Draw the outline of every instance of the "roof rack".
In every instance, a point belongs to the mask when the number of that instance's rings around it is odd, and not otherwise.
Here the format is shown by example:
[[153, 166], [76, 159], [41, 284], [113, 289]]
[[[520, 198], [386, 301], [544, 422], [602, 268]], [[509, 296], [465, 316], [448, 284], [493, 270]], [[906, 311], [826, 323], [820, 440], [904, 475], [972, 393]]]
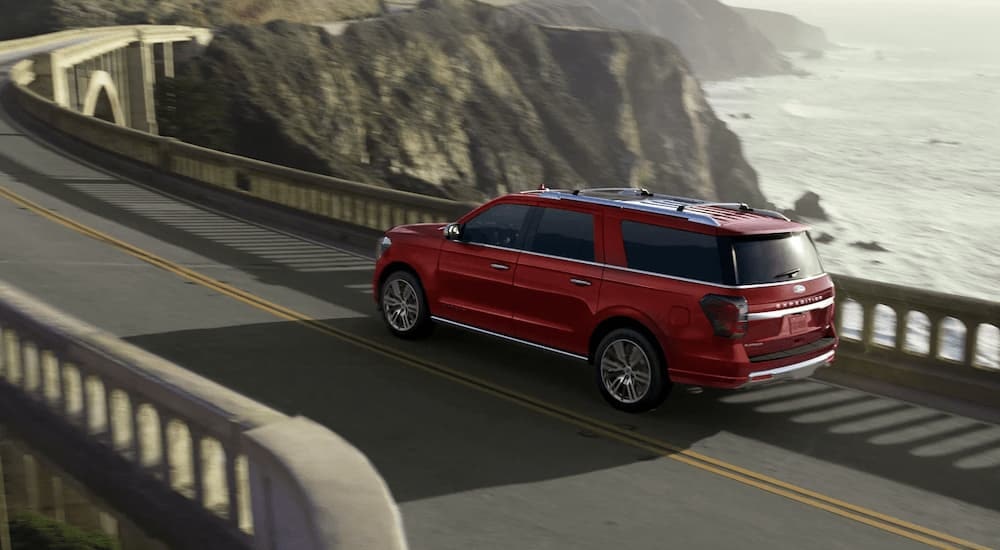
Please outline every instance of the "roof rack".
[[[643, 211], [680, 217], [696, 222], [717, 227], [721, 225], [715, 218], [708, 214], [678, 211], [671, 210], [640, 202], [588, 196], [583, 194], [558, 190], [547, 190], [538, 192], [539, 195], [559, 200], [565, 199]], [[650, 193], [649, 198], [660, 197]]]
[[[745, 212], [750, 212], [754, 211], [746, 203], [733, 203], [711, 202], [703, 202], [693, 203], [692, 206], [707, 207], [718, 207], [730, 209], [736, 209]], [[678, 211], [683, 211], [685, 207], [690, 205], [682, 205], [677, 208]]]
[[[757, 210], [744, 203], [713, 202], [694, 198], [652, 193], [645, 188], [623, 187], [614, 188], [556, 189], [548, 189], [543, 186], [539, 189], [529, 190], [522, 193], [530, 193], [555, 199], [565, 199], [669, 215], [684, 218], [694, 222], [718, 227], [722, 224], [710, 214], [685, 210], [690, 206], [704, 206], [725, 208], [790, 221], [787, 217], [780, 213], [770, 210]], [[641, 200], [636, 201], [607, 197], [591, 196], [591, 194], [616, 193], [623, 195], [631, 195]]]

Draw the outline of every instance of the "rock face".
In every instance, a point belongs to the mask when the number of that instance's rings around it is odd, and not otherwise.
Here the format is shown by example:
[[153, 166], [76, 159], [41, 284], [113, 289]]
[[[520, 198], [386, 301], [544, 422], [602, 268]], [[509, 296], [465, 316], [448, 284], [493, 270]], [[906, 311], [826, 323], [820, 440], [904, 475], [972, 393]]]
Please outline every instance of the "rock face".
[[256, 23], [276, 19], [309, 22], [330, 21], [379, 13], [379, 0], [98, 0], [0, 0], [0, 40], [51, 32], [68, 28], [147, 23], [207, 26], [241, 22]]
[[664, 39], [617, 32], [568, 30], [541, 27], [512, 12], [483, 5], [448, 1], [403, 15], [351, 25], [341, 36], [332, 36], [315, 27], [278, 22], [261, 27], [233, 26], [218, 34], [204, 54], [183, 68], [176, 85], [181, 88], [160, 127], [184, 140], [298, 168], [455, 199], [480, 200], [506, 192], [539, 187], [644, 186], [652, 190], [768, 206], [757, 185], [756, 174], [742, 156], [740, 140], [714, 115], [690, 69], [676, 48]]
[[798, 51], [810, 53], [814, 55], [833, 46], [828, 40], [824, 31], [820, 28], [806, 23], [791, 15], [774, 11], [746, 8], [732, 8], [743, 17], [753, 26], [760, 30], [763, 35], [781, 51]]
[[714, 0], [528, 0], [508, 7], [546, 25], [606, 28], [639, 32], [665, 38], [677, 45], [701, 79], [711, 79], [791, 73], [797, 71], [758, 30], [732, 8]]

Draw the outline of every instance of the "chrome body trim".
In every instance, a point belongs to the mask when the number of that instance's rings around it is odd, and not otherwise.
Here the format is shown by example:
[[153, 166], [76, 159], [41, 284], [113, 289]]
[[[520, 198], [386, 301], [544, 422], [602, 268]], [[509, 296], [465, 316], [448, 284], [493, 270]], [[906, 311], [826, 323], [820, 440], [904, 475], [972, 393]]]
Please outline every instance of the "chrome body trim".
[[532, 347], [587, 362], [589, 358], [554, 348], [506, 335], [483, 329], [434, 315], [431, 315], [432, 320], [470, 331], [494, 337]]
[[748, 382], [739, 387], [744, 387], [764, 382], [769, 382], [787, 379], [804, 378], [810, 376], [819, 368], [829, 363], [835, 355], [835, 350], [830, 350], [818, 356], [800, 362], [785, 366], [763, 371], [759, 371], [750, 373]]
[[818, 309], [824, 309], [834, 304], [834, 298], [830, 297], [815, 303], [789, 308], [763, 312], [750, 313], [747, 317], [749, 321], [779, 318], [788, 315], [795, 314]]
[[818, 275], [804, 279], [796, 279], [788, 281], [769, 283], [764, 283], [744, 285], [729, 285], [698, 280], [662, 274], [640, 270], [608, 264], [602, 265], [609, 269], [659, 277], [669, 279], [721, 288], [737, 290], [746, 289], [772, 287], [812, 281], [823, 277], [828, 274], [822, 273]]

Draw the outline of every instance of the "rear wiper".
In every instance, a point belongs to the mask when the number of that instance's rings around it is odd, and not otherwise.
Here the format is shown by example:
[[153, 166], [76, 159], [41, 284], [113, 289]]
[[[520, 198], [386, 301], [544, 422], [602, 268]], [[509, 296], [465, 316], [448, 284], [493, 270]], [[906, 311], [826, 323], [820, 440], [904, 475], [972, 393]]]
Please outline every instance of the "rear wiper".
[[792, 277], [796, 275], [796, 274], [800, 272], [800, 268], [796, 268], [785, 272], [780, 273], [774, 276], [774, 278]]

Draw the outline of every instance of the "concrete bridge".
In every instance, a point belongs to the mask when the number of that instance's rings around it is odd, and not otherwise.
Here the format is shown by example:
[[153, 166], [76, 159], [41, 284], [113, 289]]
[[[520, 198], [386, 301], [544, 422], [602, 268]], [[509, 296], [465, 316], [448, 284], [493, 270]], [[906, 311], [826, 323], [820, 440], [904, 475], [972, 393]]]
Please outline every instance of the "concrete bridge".
[[[46, 49], [27, 58], [12, 75], [14, 81], [25, 86], [61, 107], [119, 125], [154, 134], [157, 130], [154, 90], [157, 81], [174, 76], [175, 61], [194, 55], [210, 42], [212, 34], [209, 30], [186, 27], [138, 26], [125, 28], [114, 27], [91, 30], [84, 34], [75, 30], [50, 36], [50, 40], [70, 39], [70, 43], [55, 49]], [[19, 51], [32, 46], [29, 38], [5, 46], [9, 55], [17, 55]]]
[[[58, 454], [114, 465], [129, 480], [118, 497], [146, 528], [177, 538], [176, 525], [199, 525], [214, 543], [262, 548], [392, 548], [406, 544], [394, 514], [401, 509], [409, 544], [416, 548], [788, 547], [793, 548], [1000, 548], [1000, 362], [995, 337], [1000, 304], [838, 276], [838, 324], [845, 339], [837, 364], [818, 379], [736, 394], [680, 395], [654, 414], [635, 417], [609, 410], [590, 391], [590, 376], [573, 363], [450, 331], [428, 342], [403, 344], [388, 337], [371, 310], [369, 250], [378, 231], [399, 223], [451, 220], [470, 206], [311, 174], [200, 148], [155, 135], [146, 115], [130, 106], [158, 78], [169, 78], [168, 54], [137, 54], [144, 77], [140, 87], [126, 70], [130, 49], [147, 43], [203, 44], [210, 35], [199, 29], [142, 27], [63, 33], [0, 47], [0, 58], [13, 62], [0, 116], [0, 278], [20, 289], [0, 286], [0, 417], [20, 418], [32, 433], [53, 432], [61, 437], [39, 442]], [[108, 485], [106, 468], [79, 469], [81, 477]], [[182, 512], [181, 516], [143, 512], [138, 502]], [[114, 116], [108, 78], [119, 93], [121, 119]], [[943, 329], [951, 326], [959, 344], [947, 347]], [[378, 474], [352, 453], [353, 445], [368, 457]], [[923, 325], [929, 338], [914, 336], [913, 325]]]

